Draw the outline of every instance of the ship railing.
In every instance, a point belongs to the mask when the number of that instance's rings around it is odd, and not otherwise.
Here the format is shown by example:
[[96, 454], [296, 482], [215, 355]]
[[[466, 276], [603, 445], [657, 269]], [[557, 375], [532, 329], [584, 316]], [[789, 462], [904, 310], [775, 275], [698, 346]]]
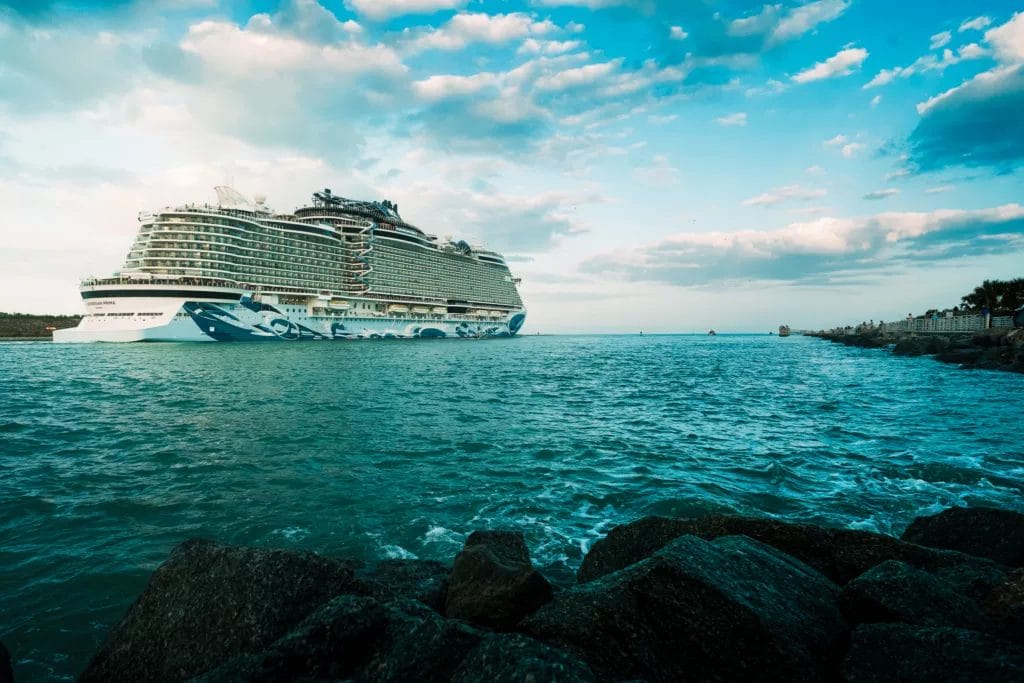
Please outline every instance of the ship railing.
[[235, 281], [219, 278], [210, 278], [187, 276], [180, 277], [168, 276], [141, 277], [136, 276], [116, 276], [112, 277], [90, 277], [80, 280], [80, 286], [127, 285], [165, 285], [188, 286], [225, 287], [240, 289], [241, 285]]

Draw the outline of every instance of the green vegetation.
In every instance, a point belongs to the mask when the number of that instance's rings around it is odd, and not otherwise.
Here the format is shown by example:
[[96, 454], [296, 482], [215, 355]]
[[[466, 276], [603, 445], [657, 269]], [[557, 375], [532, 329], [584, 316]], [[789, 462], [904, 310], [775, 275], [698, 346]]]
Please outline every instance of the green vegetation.
[[17, 338], [50, 337], [54, 329], [62, 329], [76, 326], [82, 318], [77, 315], [40, 315], [17, 313], [10, 313], [0, 312], [0, 338]]
[[986, 280], [970, 293], [962, 297], [962, 308], [969, 310], [979, 310], [985, 306], [993, 315], [1010, 315], [1018, 308], [1024, 304], [1024, 277], [1006, 281], [998, 280]]

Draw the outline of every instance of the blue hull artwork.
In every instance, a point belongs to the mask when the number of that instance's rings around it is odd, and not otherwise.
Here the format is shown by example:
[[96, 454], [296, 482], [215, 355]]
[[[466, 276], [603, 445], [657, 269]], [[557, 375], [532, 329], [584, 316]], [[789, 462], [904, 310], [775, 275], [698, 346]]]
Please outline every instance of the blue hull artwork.
[[414, 318], [346, 319], [329, 318], [323, 319], [307, 318], [297, 322], [273, 306], [257, 303], [246, 297], [232, 307], [206, 302], [187, 302], [182, 307], [204, 337], [216, 341], [280, 341], [433, 338], [494, 338], [515, 336], [525, 322], [525, 313], [514, 313], [507, 322], [452, 320], [426, 321]]

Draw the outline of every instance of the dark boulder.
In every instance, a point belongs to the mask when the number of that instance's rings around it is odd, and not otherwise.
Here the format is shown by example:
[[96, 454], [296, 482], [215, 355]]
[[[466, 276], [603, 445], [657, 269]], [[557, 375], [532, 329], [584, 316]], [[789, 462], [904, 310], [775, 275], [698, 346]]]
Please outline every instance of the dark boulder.
[[11, 658], [10, 654], [5, 645], [0, 641], [0, 683], [14, 683], [14, 679]]
[[934, 515], [916, 518], [902, 535], [902, 540], [920, 545], [953, 550], [989, 559], [1013, 567], [1024, 566], [1024, 515], [1014, 511], [985, 507], [953, 507]]
[[590, 581], [643, 559], [673, 539], [686, 534], [694, 535], [708, 540], [727, 535], [744, 535], [774, 547], [804, 562], [839, 584], [843, 584], [882, 562], [892, 559], [903, 561], [927, 570], [979, 565], [987, 570], [992, 568], [990, 563], [959, 553], [923, 547], [888, 536], [855, 530], [832, 529], [771, 519], [726, 515], [713, 515], [695, 519], [677, 519], [649, 517], [612, 529], [605, 538], [595, 543], [584, 559], [578, 574], [579, 582]]
[[828, 677], [833, 652], [845, 633], [845, 625], [836, 603], [838, 587], [810, 567], [748, 537], [726, 537], [707, 542], [691, 535], [676, 539], [644, 561], [565, 591], [522, 623], [521, 629], [535, 638], [567, 650], [583, 659], [601, 680], [638, 678], [653, 681], [700, 680], [818, 680]]
[[483, 640], [465, 659], [456, 672], [451, 683], [475, 683], [482, 681], [517, 683], [526, 681], [572, 683], [596, 680], [589, 668], [577, 658], [520, 634], [488, 634]]
[[196, 679], [192, 683], [226, 683], [236, 681], [264, 683], [287, 680], [349, 680], [382, 682], [415, 681], [426, 683], [487, 680], [504, 681], [556, 681], [588, 681], [594, 678], [581, 661], [522, 635], [484, 633], [461, 621], [445, 619], [418, 601], [401, 599], [383, 603], [373, 598], [357, 596], [340, 596], [317, 610], [288, 634], [260, 653], [243, 655]]
[[1004, 637], [1018, 643], [1024, 644], [1024, 569], [1018, 569], [1010, 574], [1005, 581], [990, 591], [980, 603], [989, 618], [994, 630]]
[[396, 559], [382, 561], [370, 567], [357, 571], [357, 576], [364, 579], [372, 585], [372, 595], [383, 601], [399, 598], [407, 598], [420, 601], [440, 613], [444, 613], [450, 570], [450, 566], [437, 561], [425, 560], [409, 560]]
[[899, 338], [893, 348], [893, 354], [897, 355], [916, 356], [926, 354], [926, 345], [924, 340], [919, 337], [913, 336]]
[[256, 683], [311, 677], [324, 678], [347, 678], [369, 661], [376, 643], [383, 638], [388, 622], [387, 610], [373, 597], [342, 595], [321, 606], [287, 634], [260, 652], [242, 655], [193, 680], [197, 683], [209, 683], [246, 680]]
[[175, 548], [168, 560], [154, 572], [145, 590], [114, 629], [81, 676], [81, 681], [177, 681], [193, 677], [243, 653], [259, 651], [288, 631], [325, 602], [338, 594], [366, 592], [369, 587], [354, 577], [353, 565], [308, 553], [235, 547], [194, 539]]
[[899, 622], [922, 626], [953, 626], [978, 629], [984, 628], [986, 620], [980, 608], [973, 600], [958, 593], [952, 585], [933, 575], [901, 562], [891, 560], [880, 564], [846, 584], [840, 595], [840, 607], [850, 623]]
[[850, 683], [899, 682], [903, 683], [946, 682], [952, 683], [1005, 682], [1024, 680], [1024, 649], [1009, 642], [977, 631], [948, 627], [923, 627], [900, 624], [866, 624], [858, 627], [853, 633], [849, 650], [840, 667], [841, 679]]
[[515, 531], [475, 531], [467, 538], [464, 548], [454, 560], [447, 593], [446, 616], [497, 629], [510, 629], [524, 617], [552, 599], [552, 589], [547, 580], [532, 566], [522, 533]]

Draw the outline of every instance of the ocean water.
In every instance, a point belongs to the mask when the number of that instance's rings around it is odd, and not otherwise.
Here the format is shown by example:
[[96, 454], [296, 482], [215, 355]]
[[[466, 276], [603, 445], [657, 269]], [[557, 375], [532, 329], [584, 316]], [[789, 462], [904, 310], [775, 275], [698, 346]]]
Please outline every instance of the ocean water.
[[960, 503], [991, 504], [1024, 511], [1024, 375], [963, 370], [925, 358], [895, 358], [885, 351], [849, 348], [803, 337], [723, 336], [525, 336], [509, 340], [334, 342], [269, 345], [222, 344], [54, 345], [46, 343], [0, 344], [0, 638], [12, 651], [19, 680], [72, 679], [175, 545], [191, 537], [368, 559], [391, 557], [451, 560], [473, 528], [513, 526], [524, 531], [536, 563], [557, 583], [568, 584], [589, 546], [612, 526], [641, 516], [735, 512], [899, 534], [914, 516]]

